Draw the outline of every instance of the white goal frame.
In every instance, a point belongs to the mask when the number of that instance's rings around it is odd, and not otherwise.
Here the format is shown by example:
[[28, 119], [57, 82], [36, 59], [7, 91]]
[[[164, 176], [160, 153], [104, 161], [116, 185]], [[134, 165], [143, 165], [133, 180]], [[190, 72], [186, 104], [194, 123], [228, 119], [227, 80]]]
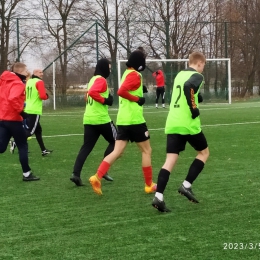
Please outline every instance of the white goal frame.
[[[207, 59], [207, 61], [227, 61], [228, 63], [228, 103], [231, 104], [231, 59], [229, 58], [217, 58], [215, 59]], [[168, 62], [166, 61], [173, 62], [186, 62], [186, 66], [187, 68], [189, 59], [146, 59], [146, 63], [153, 62]], [[122, 62], [127, 62], [127, 60], [120, 60], [119, 58], [118, 63], [118, 88], [120, 87], [121, 73], [121, 66], [120, 66]]]

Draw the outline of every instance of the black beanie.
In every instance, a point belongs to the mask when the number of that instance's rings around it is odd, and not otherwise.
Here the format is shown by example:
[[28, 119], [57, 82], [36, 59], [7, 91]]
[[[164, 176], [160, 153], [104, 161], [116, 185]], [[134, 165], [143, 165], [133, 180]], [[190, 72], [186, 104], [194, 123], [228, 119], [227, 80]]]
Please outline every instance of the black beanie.
[[108, 78], [110, 74], [110, 70], [109, 66], [110, 62], [105, 58], [103, 58], [99, 60], [98, 61], [95, 69], [94, 76], [99, 75], [100, 75], [105, 78]]
[[129, 69], [131, 67], [135, 69], [137, 71], [142, 71], [144, 70], [146, 66], [145, 61], [145, 55], [142, 51], [138, 50], [134, 50], [130, 55], [127, 62], [126, 61], [126, 65]]

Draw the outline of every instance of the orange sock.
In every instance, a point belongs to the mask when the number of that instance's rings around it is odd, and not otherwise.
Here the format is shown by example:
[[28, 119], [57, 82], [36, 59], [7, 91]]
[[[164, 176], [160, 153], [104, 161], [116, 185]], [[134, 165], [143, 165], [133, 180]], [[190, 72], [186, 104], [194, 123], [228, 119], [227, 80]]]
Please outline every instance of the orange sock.
[[150, 186], [152, 183], [152, 166], [147, 166], [149, 167], [142, 167], [144, 177], [146, 185]]
[[110, 164], [108, 162], [104, 161], [102, 161], [97, 171], [97, 176], [101, 179], [108, 171], [110, 167]]

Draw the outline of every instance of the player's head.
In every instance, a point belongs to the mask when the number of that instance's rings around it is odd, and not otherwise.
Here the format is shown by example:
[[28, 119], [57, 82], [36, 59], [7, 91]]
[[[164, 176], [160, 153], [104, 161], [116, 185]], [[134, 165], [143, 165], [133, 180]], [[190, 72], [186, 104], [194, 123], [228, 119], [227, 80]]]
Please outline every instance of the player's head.
[[27, 66], [23, 63], [19, 62], [17, 62], [13, 64], [11, 68], [11, 71], [18, 74], [25, 76], [27, 76], [28, 72], [27, 70]]
[[145, 69], [146, 65], [145, 61], [146, 57], [146, 56], [144, 52], [139, 50], [134, 50], [130, 55], [127, 62], [126, 61], [126, 66], [129, 68], [133, 68], [137, 71], [143, 71]]
[[110, 74], [110, 71], [111, 65], [108, 59], [104, 58], [102, 58], [97, 62], [94, 74], [94, 76], [99, 75], [105, 78], [108, 78]]
[[206, 63], [206, 59], [204, 55], [200, 52], [192, 52], [189, 56], [189, 67], [192, 67], [193, 68], [200, 73], [202, 73], [204, 69], [204, 67]]
[[36, 76], [41, 79], [43, 78], [43, 70], [41, 69], [36, 69], [33, 71], [33, 75]]

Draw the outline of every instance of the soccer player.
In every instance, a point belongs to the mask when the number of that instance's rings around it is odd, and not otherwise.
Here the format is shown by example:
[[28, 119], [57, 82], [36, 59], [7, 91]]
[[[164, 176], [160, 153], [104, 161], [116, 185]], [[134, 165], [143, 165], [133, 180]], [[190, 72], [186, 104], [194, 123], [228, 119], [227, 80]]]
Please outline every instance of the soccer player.
[[99, 167], [95, 175], [91, 176], [89, 180], [95, 193], [102, 195], [101, 182], [103, 175], [108, 171], [110, 167], [122, 154], [127, 145], [128, 141], [135, 142], [142, 153], [142, 169], [145, 181], [145, 193], [153, 193], [156, 189], [156, 185], [152, 180], [151, 151], [152, 151], [149, 140], [150, 138], [149, 134], [143, 114], [143, 104], [145, 103], [145, 99], [143, 96], [143, 91], [142, 76], [139, 72], [145, 69], [145, 55], [141, 50], [136, 50], [130, 54], [128, 61], [126, 63], [127, 68], [122, 77], [120, 87], [117, 93], [119, 96], [119, 108], [117, 116], [117, 123], [118, 131], [114, 151], [104, 158]]
[[24, 114], [25, 87], [24, 81], [26, 80], [27, 68], [25, 64], [18, 62], [12, 66], [12, 72], [8, 71], [4, 71], [0, 77], [0, 143], [0, 153], [4, 153], [8, 145], [10, 138], [13, 136], [15, 142], [18, 148], [19, 154], [19, 158], [20, 162], [23, 172], [23, 181], [36, 181], [40, 179], [38, 177], [34, 176], [29, 165], [28, 158], [28, 147], [26, 134], [22, 123]]
[[158, 101], [161, 95], [162, 99], [162, 107], [165, 108], [165, 82], [164, 75], [162, 70], [157, 70], [152, 74], [156, 81], [156, 100], [155, 105], [158, 110]]
[[166, 160], [158, 175], [157, 188], [154, 198], [151, 205], [162, 212], [168, 212], [169, 210], [165, 204], [163, 194], [168, 182], [170, 174], [175, 165], [181, 151], [185, 151], [185, 146], [187, 142], [198, 152], [196, 157], [190, 166], [187, 176], [178, 190], [179, 193], [187, 197], [191, 201], [195, 203], [199, 202], [192, 191], [191, 186], [203, 169], [206, 162], [209, 156], [209, 151], [207, 142], [205, 136], [201, 130], [200, 113], [198, 106], [199, 101], [202, 101], [202, 97], [199, 95], [199, 91], [204, 82], [204, 78], [202, 74], [206, 61], [205, 56], [199, 52], [192, 52], [189, 57], [189, 68], [179, 72], [175, 78], [174, 83], [169, 113], [166, 121], [165, 132], [167, 135], [167, 151]]
[[[46, 92], [43, 80], [42, 81], [43, 75], [43, 71], [40, 69], [35, 69], [33, 72], [32, 78], [27, 81], [26, 86], [26, 105], [24, 110], [27, 114], [26, 120], [26, 124], [28, 128], [25, 128], [27, 136], [29, 139], [34, 133], [41, 150], [43, 157], [49, 154], [53, 151], [46, 149], [44, 144], [42, 136], [42, 128], [40, 124], [40, 116], [42, 115], [43, 101], [48, 99], [48, 95]], [[14, 150], [16, 143], [12, 142], [10, 150], [12, 154]]]
[[[83, 119], [84, 129], [84, 141], [82, 146], [79, 152], [75, 162], [72, 177], [69, 179], [73, 182], [78, 186], [82, 186], [83, 185], [82, 181], [80, 177], [83, 166], [88, 156], [93, 149], [101, 134], [108, 143], [107, 147], [104, 154], [104, 157], [111, 153], [114, 148], [117, 130], [110, 117], [108, 113], [108, 106], [111, 106], [113, 102], [113, 97], [110, 95], [106, 79], [110, 76], [110, 63], [107, 59], [103, 58], [98, 61], [95, 69], [94, 76], [90, 80], [88, 84], [87, 92], [86, 97], [86, 107]], [[109, 181], [114, 181], [107, 173], [102, 177]]]

